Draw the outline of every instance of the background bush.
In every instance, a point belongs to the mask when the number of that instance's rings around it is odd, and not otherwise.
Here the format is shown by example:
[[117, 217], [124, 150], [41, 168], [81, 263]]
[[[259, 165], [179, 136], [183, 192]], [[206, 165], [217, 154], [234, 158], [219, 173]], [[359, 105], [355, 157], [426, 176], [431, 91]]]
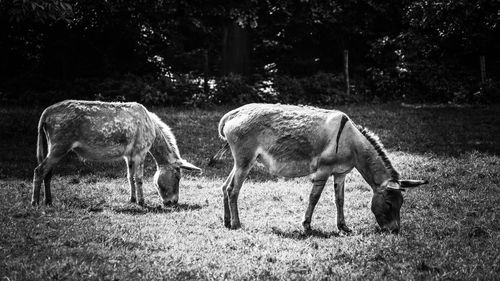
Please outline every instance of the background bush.
[[491, 78], [477, 85], [475, 79], [465, 71], [457, 70], [455, 65], [436, 64], [428, 60], [411, 66], [407, 71], [373, 68], [366, 69], [366, 78], [352, 77], [350, 84], [350, 94], [346, 93], [344, 75], [322, 72], [303, 77], [295, 77], [287, 75], [257, 76], [252, 80], [236, 74], [210, 78], [208, 88], [204, 89], [204, 79], [193, 74], [174, 74], [167, 76], [140, 75], [128, 74], [118, 77], [110, 77], [103, 79], [76, 79], [71, 83], [53, 83], [55, 90], [29, 90], [18, 92], [0, 92], [1, 102], [21, 105], [34, 104], [45, 106], [61, 100], [74, 98], [107, 101], [136, 101], [147, 105], [203, 107], [228, 104], [237, 105], [254, 102], [324, 105], [337, 105], [363, 102], [400, 100], [408, 102], [469, 103], [491, 103], [500, 101], [500, 83]]

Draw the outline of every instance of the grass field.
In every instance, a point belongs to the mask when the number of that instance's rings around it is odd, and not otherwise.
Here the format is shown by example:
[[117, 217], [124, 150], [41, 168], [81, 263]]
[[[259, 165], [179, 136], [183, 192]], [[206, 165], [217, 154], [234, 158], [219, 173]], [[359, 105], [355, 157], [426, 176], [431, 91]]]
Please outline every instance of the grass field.
[[147, 163], [145, 189], [146, 207], [142, 208], [128, 203], [128, 189], [124, 163], [82, 163], [73, 154], [59, 165], [53, 178], [53, 206], [30, 207], [32, 173], [35, 163], [36, 124], [42, 109], [0, 108], [0, 280], [177, 280], [200, 279], [262, 280], [379, 279], [419, 280], [426, 279], [497, 279], [500, 273], [500, 106], [480, 107], [412, 109], [393, 104], [341, 107], [354, 121], [371, 129], [380, 136], [402, 177], [428, 179], [430, 184], [404, 193], [405, 203], [402, 208], [402, 227], [399, 236], [377, 232], [375, 219], [370, 210], [371, 190], [356, 171], [347, 177], [345, 199], [346, 223], [353, 231], [352, 235], [339, 234], [336, 229], [333, 185], [330, 179], [317, 206], [312, 223], [313, 235], [303, 235], [301, 224], [311, 186], [307, 178], [283, 179], [270, 176], [260, 168], [255, 167], [242, 189], [239, 202], [242, 229], [234, 231], [224, 229], [222, 219], [222, 194], [220, 188], [232, 165], [230, 155], [217, 167], [206, 167], [207, 160], [224, 144], [217, 137], [218, 119], [231, 108], [219, 108], [215, 110], [190, 110], [170, 108], [152, 108], [172, 129], [177, 138], [182, 155], [192, 163], [205, 169], [203, 174], [185, 172], [182, 177], [179, 206], [174, 208], [160, 207], [160, 200], [151, 183], [155, 167], [150, 158]]

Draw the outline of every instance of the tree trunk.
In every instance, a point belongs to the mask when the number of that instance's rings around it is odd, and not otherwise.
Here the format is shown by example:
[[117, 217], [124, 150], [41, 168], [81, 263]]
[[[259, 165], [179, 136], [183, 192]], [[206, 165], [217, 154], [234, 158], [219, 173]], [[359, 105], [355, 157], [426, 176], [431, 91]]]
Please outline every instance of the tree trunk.
[[227, 74], [231, 73], [240, 74], [247, 77], [250, 73], [250, 46], [249, 33], [248, 29], [241, 28], [237, 23], [233, 22], [224, 28], [222, 59], [222, 74]]
[[348, 60], [349, 56], [349, 52], [348, 50], [344, 50], [344, 75], [346, 87], [346, 95], [348, 95], [350, 94], [350, 90], [349, 73], [349, 62]]
[[486, 56], [482, 55], [480, 57], [480, 63], [481, 79], [481, 83], [485, 83], [486, 79], [486, 68], [485, 57]]
[[208, 49], [205, 49], [204, 52], [204, 83], [203, 85], [205, 97], [207, 97], [209, 93], [209, 87], [208, 83], [209, 75], [209, 58]]

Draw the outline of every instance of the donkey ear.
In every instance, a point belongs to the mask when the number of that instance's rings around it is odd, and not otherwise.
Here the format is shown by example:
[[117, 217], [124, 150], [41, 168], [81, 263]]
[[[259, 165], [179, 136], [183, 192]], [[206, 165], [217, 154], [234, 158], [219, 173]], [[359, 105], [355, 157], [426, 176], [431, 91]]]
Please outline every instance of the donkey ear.
[[391, 190], [405, 191], [404, 187], [403, 189], [399, 182], [389, 180], [385, 182], [380, 186], [382, 187]]
[[183, 159], [179, 159], [176, 164], [181, 168], [184, 169], [189, 170], [202, 171], [202, 169], [190, 163]]
[[406, 188], [410, 188], [419, 186], [425, 184], [429, 183], [428, 182], [427, 180], [400, 180], [399, 183], [401, 187]]

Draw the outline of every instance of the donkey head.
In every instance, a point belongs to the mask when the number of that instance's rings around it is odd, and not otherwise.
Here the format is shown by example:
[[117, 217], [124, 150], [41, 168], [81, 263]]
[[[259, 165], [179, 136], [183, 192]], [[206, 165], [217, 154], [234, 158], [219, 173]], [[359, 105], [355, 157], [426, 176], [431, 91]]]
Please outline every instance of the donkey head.
[[201, 169], [197, 167], [183, 159], [181, 159], [176, 162], [172, 164], [159, 167], [157, 171], [154, 176], [154, 183], [157, 188], [165, 206], [176, 205], [178, 201], [179, 195], [179, 183], [181, 175], [180, 169], [193, 170], [201, 171]]
[[378, 223], [382, 230], [397, 234], [400, 228], [400, 210], [403, 203], [403, 197], [401, 193], [406, 188], [415, 187], [429, 182], [421, 180], [399, 180], [401, 181], [388, 180], [383, 183], [378, 190], [373, 193], [371, 209], [375, 216]]

